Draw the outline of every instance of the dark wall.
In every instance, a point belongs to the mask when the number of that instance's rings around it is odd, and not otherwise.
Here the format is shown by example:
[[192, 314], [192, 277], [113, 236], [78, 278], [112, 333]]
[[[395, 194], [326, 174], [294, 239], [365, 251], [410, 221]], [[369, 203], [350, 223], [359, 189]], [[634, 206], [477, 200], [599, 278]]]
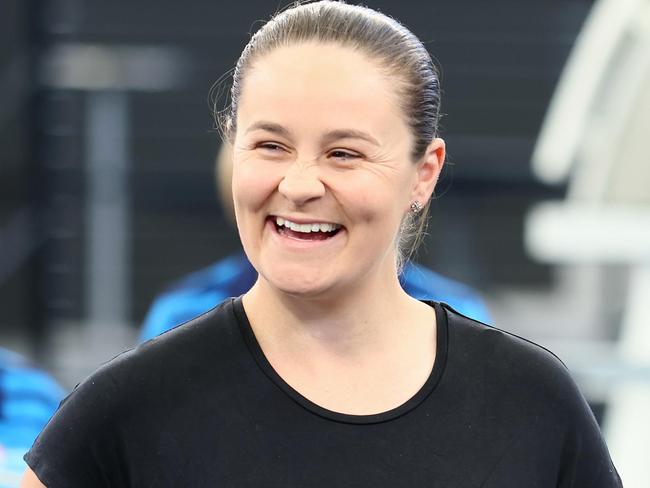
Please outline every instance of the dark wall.
[[2, 315], [0, 322], [0, 331], [12, 326], [37, 333], [43, 321], [38, 307], [34, 307], [34, 303], [39, 303], [38, 276], [40, 271], [39, 252], [42, 247], [43, 239], [38, 226], [39, 204], [38, 189], [33, 183], [39, 171], [35, 156], [34, 143], [37, 98], [34, 77], [37, 48], [37, 40], [32, 19], [34, 4], [28, 1], [8, 0], [0, 3], [0, 308]]

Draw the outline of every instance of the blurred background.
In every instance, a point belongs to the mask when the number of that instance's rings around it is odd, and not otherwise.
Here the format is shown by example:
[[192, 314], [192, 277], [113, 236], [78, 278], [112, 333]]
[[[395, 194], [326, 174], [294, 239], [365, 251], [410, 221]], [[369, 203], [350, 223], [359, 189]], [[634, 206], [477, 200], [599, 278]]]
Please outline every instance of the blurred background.
[[[240, 249], [238, 238], [215, 194], [214, 159], [221, 143], [214, 127], [208, 93], [213, 83], [233, 67], [250, 34], [284, 3], [258, 0], [240, 2], [149, 0], [3, 0], [0, 4], [0, 342], [7, 356], [0, 368], [0, 486], [16, 486], [22, 454], [61, 396], [99, 365], [137, 342], [145, 316], [155, 297], [180, 278]], [[577, 379], [605, 433], [613, 459], [627, 487], [650, 487], [650, 471], [644, 458], [650, 443], [650, 159], [645, 143], [650, 135], [650, 0], [550, 0], [541, 2], [460, 0], [456, 1], [370, 1], [364, 3], [401, 21], [424, 41], [442, 68], [443, 130], [450, 156], [433, 207], [429, 233], [415, 260], [478, 291], [488, 307], [491, 324], [539, 342], [559, 355]]]

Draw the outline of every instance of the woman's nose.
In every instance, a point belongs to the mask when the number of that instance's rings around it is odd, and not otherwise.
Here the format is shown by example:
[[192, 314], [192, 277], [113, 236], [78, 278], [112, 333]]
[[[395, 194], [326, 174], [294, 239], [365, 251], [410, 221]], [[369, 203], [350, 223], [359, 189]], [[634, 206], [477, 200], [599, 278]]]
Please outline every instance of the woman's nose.
[[278, 187], [280, 193], [298, 206], [304, 205], [308, 201], [322, 197], [325, 193], [325, 187], [320, 179], [319, 170], [315, 163], [308, 163], [296, 161], [291, 164], [287, 169], [285, 174]]

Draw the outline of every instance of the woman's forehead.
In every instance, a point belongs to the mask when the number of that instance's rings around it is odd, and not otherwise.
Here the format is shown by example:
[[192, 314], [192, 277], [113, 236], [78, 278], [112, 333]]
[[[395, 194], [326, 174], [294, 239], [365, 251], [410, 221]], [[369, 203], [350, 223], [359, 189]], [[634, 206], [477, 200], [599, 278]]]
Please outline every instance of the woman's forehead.
[[284, 120], [286, 125], [294, 121], [300, 123], [319, 123], [329, 128], [342, 125], [336, 122], [344, 119], [346, 126], [370, 129], [381, 132], [393, 130], [396, 123], [404, 123], [397, 101], [396, 83], [390, 80], [376, 63], [364, 54], [347, 47], [311, 43], [284, 47], [276, 49], [258, 59], [244, 77], [238, 109], [238, 127], [246, 132], [248, 124], [254, 124], [261, 120], [273, 121]]

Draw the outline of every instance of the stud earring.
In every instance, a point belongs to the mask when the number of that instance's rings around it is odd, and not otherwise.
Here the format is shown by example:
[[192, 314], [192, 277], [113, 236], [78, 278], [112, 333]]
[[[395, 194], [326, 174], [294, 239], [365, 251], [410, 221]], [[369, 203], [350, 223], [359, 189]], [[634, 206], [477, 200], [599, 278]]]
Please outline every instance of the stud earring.
[[423, 207], [423, 205], [418, 201], [414, 201], [411, 205], [410, 207], [411, 213], [416, 214], [420, 213], [422, 211]]

